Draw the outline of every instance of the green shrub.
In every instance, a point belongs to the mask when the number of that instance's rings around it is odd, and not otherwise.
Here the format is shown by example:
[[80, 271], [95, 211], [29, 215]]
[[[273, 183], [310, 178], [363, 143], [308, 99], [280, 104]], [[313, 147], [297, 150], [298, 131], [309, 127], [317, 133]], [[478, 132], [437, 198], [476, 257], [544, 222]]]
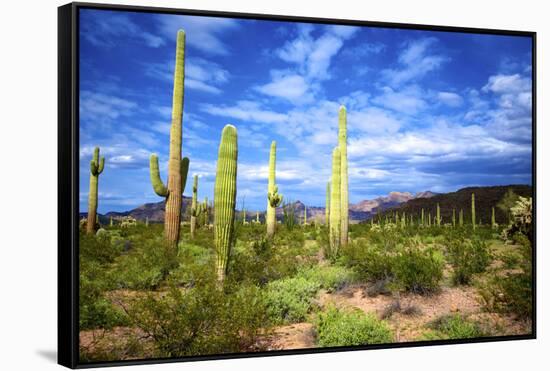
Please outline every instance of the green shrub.
[[203, 284], [203, 285], [184, 290], [172, 287], [168, 294], [160, 296], [149, 295], [145, 298], [135, 299], [128, 311], [131, 323], [140, 328], [154, 343], [154, 357], [176, 357], [197, 355], [231, 353], [258, 350], [258, 337], [265, 332], [267, 320], [265, 302], [261, 292], [256, 286], [243, 286], [223, 291], [216, 286], [215, 279]]
[[319, 283], [310, 281], [302, 277], [294, 277], [270, 282], [267, 286], [266, 296], [267, 310], [269, 316], [274, 324], [282, 324], [300, 322], [305, 320], [308, 314], [313, 309], [313, 300], [321, 286]]
[[356, 273], [348, 268], [340, 266], [330, 266], [316, 266], [303, 270], [298, 273], [298, 276], [310, 281], [317, 283], [320, 287], [330, 292], [341, 289], [356, 281], [357, 277]]
[[171, 271], [177, 267], [179, 263], [177, 257], [178, 251], [166, 245], [163, 237], [156, 237], [158, 238], [141, 241], [133, 243], [137, 245], [126, 255], [121, 256], [114, 265], [111, 275], [116, 283], [116, 288], [143, 289], [157, 289]]
[[359, 310], [340, 310], [330, 306], [325, 312], [320, 312], [317, 317], [315, 327], [317, 334], [317, 344], [322, 347], [339, 346], [344, 346], [391, 343], [394, 339], [393, 335], [386, 322], [378, 320], [373, 314], [366, 314]]
[[487, 243], [479, 238], [467, 239], [454, 237], [447, 239], [447, 249], [448, 259], [453, 268], [453, 282], [456, 284], [469, 284], [474, 274], [483, 273], [490, 263], [492, 258]]
[[89, 261], [84, 263], [81, 259], [80, 269], [79, 292], [79, 326], [80, 330], [99, 328], [109, 329], [118, 325], [123, 325], [128, 321], [125, 315], [121, 310], [116, 307], [104, 296], [104, 292], [111, 288], [111, 283], [105, 273], [105, 269], [97, 262]]
[[475, 338], [487, 336], [476, 322], [470, 321], [463, 317], [457, 314], [454, 315], [448, 315], [440, 317], [428, 325], [431, 330], [423, 334], [422, 339], [427, 340], [454, 339], [462, 339]]
[[393, 277], [393, 267], [395, 254], [384, 249], [375, 244], [370, 244], [363, 239], [354, 241], [342, 250], [342, 262], [346, 265], [355, 269], [362, 280], [372, 282], [386, 279]]
[[424, 294], [432, 293], [438, 290], [440, 281], [443, 277], [444, 259], [442, 254], [438, 251], [432, 248], [423, 248], [413, 245], [405, 248], [397, 254], [393, 267], [395, 279], [395, 283], [398, 288], [417, 293]]
[[523, 244], [518, 247], [521, 255], [518, 266], [513, 270], [508, 270], [506, 266], [504, 270], [498, 269], [493, 270], [492, 276], [485, 281], [478, 283], [478, 291], [480, 294], [482, 303], [487, 310], [502, 313], [512, 313], [522, 318], [532, 318], [532, 294], [532, 250], [530, 242], [527, 238], [523, 238]]

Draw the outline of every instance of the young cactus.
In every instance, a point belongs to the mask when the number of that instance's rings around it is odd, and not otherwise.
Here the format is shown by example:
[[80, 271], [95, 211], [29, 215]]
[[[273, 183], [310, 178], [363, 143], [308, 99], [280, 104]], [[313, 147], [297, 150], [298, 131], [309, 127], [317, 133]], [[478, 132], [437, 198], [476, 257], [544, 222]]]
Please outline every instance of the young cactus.
[[197, 203], [198, 181], [198, 177], [196, 174], [193, 181], [192, 198], [191, 210], [190, 225], [190, 230], [191, 238], [194, 238], [197, 225], [197, 219], [201, 214], [202, 210], [202, 206]]
[[98, 196], [98, 182], [99, 176], [102, 172], [104, 168], [105, 158], [103, 157], [99, 157], [100, 150], [99, 147], [95, 147], [93, 157], [90, 163], [90, 180], [89, 184], [88, 207], [88, 212], [86, 229], [88, 234], [95, 234], [97, 216]]
[[230, 256], [233, 240], [236, 196], [237, 188], [237, 164], [238, 152], [237, 131], [235, 127], [231, 125], [226, 125], [223, 130], [219, 148], [214, 191], [214, 239], [216, 251], [216, 270], [219, 283], [223, 283], [227, 272], [228, 261]]
[[475, 195], [476, 194], [472, 193], [471, 198], [471, 209], [472, 223], [472, 227], [475, 232], [476, 226], [476, 220], [475, 201]]
[[330, 180], [328, 183], [327, 181], [326, 193], [326, 197], [325, 216], [325, 225], [329, 226], [330, 212], [330, 201], [331, 185]]
[[340, 227], [341, 219], [341, 188], [340, 184], [341, 170], [341, 156], [339, 147], [337, 147], [333, 150], [332, 161], [332, 173], [331, 196], [330, 213], [329, 236], [329, 242], [330, 246], [329, 253], [329, 258], [333, 259], [337, 257], [341, 241], [341, 225]]
[[340, 216], [341, 220], [340, 224], [341, 232], [340, 237], [342, 246], [347, 246], [348, 242], [349, 214], [348, 175], [347, 144], [347, 115], [345, 106], [341, 106], [339, 110], [339, 121], [338, 146], [340, 151], [341, 161], [340, 173], [341, 171], [340, 181], [341, 195]]
[[266, 216], [267, 232], [267, 237], [272, 238], [275, 232], [276, 226], [276, 208], [280, 206], [283, 200], [283, 196], [278, 193], [278, 187], [276, 184], [275, 173], [276, 175], [276, 141], [272, 141], [270, 150], [269, 167], [268, 183], [267, 206]]
[[183, 112], [185, 47], [185, 34], [183, 30], [179, 30], [177, 36], [172, 109], [172, 119], [170, 133], [170, 143], [168, 169], [168, 186], [164, 185], [160, 177], [159, 169], [158, 158], [155, 154], [151, 155], [150, 162], [150, 175], [153, 188], [158, 195], [166, 199], [165, 214], [165, 237], [169, 244], [175, 247], [178, 243], [180, 230], [182, 198], [185, 186], [189, 164], [189, 158], [182, 158], [182, 118]]
[[452, 212], [452, 224], [453, 228], [456, 227], [456, 211], [453, 207]]

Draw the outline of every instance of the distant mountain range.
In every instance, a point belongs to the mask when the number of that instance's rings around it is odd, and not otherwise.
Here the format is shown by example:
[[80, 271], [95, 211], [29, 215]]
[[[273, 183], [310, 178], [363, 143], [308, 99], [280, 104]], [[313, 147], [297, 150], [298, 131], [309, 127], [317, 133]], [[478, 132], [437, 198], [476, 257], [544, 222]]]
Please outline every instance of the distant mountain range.
[[[408, 192], [391, 192], [386, 196], [379, 197], [371, 200], [364, 200], [354, 204], [350, 204], [349, 212], [351, 220], [360, 221], [369, 219], [377, 213], [400, 205], [405, 202], [418, 198], [427, 198], [435, 196], [437, 194], [426, 190], [414, 195]], [[143, 221], [148, 218], [150, 222], [162, 222], [164, 219], [165, 201], [154, 203], [149, 203], [141, 205], [136, 208], [122, 212], [109, 212], [105, 214], [99, 214], [100, 222], [107, 223], [111, 217], [116, 220], [126, 216], [131, 216], [138, 220]], [[318, 219], [324, 222], [325, 211], [325, 207], [307, 206], [307, 216], [309, 220]], [[298, 200], [293, 203], [296, 216], [303, 219], [305, 204]], [[191, 198], [183, 196], [182, 214], [185, 215], [187, 209], [191, 203]], [[256, 211], [246, 211], [247, 220], [256, 219]], [[276, 211], [277, 219], [283, 219], [283, 208], [279, 207]], [[260, 220], [264, 220], [264, 212], [260, 212]], [[80, 217], [86, 217], [88, 213], [80, 213]], [[242, 214], [238, 212], [239, 217], [242, 218]]]
[[[378, 214], [383, 215], [397, 211], [409, 214], [419, 215], [423, 207], [426, 214], [431, 211], [432, 217], [435, 216], [436, 205], [439, 203], [444, 222], [450, 222], [453, 207], [456, 211], [457, 219], [459, 210], [463, 208], [465, 221], [470, 221], [471, 199], [471, 192], [476, 194], [476, 216], [486, 223], [490, 220], [491, 209], [501, 200], [505, 193], [509, 189], [522, 196], [532, 196], [532, 187], [528, 185], [509, 185], [507, 186], [473, 187], [464, 188], [454, 192], [444, 194], [427, 191], [412, 194], [408, 192], [391, 192], [387, 195], [368, 200], [364, 200], [354, 204], [350, 204], [349, 211], [351, 220], [357, 222], [366, 221]], [[143, 222], [147, 217], [150, 222], [162, 222], [164, 218], [165, 201], [154, 203], [148, 203], [124, 212], [110, 212], [98, 215], [101, 223], [107, 223], [111, 217], [116, 220], [126, 216], [131, 216]], [[324, 221], [325, 213], [325, 207], [307, 206], [307, 216], [310, 221], [315, 220]], [[303, 219], [305, 204], [299, 200], [293, 203], [296, 217]], [[182, 213], [184, 216], [191, 203], [191, 198], [184, 196]], [[506, 215], [496, 208], [497, 223], [505, 222]], [[246, 217], [249, 221], [256, 218], [256, 211], [246, 211]], [[283, 208], [278, 207], [276, 213], [278, 219], [283, 219]], [[260, 212], [260, 219], [264, 222], [264, 212]], [[237, 217], [242, 219], [242, 213], [238, 210]], [[80, 213], [80, 217], [85, 217], [88, 213]]]
[[453, 210], [454, 208], [457, 222], [459, 211], [463, 210], [465, 223], [471, 223], [471, 194], [475, 193], [476, 215], [477, 222], [480, 221], [485, 224], [489, 224], [491, 220], [492, 207], [495, 207], [495, 216], [497, 224], [505, 224], [509, 221], [507, 214], [496, 206], [508, 190], [512, 190], [516, 195], [526, 197], [532, 197], [533, 193], [532, 185], [507, 185], [505, 186], [471, 187], [463, 188], [457, 191], [443, 194], [435, 194], [431, 197], [427, 198], [417, 197], [385, 211], [382, 215], [386, 213], [393, 213], [398, 210], [401, 213], [412, 214], [417, 219], [424, 208], [426, 218], [429, 212], [433, 218], [436, 214], [437, 203], [439, 205], [443, 223], [451, 223]]

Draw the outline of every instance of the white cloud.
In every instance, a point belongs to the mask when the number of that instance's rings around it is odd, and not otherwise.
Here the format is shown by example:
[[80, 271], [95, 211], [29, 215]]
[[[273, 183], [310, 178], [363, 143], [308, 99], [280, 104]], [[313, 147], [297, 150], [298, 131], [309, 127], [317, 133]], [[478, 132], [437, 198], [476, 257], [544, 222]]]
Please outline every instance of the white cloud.
[[373, 103], [377, 104], [383, 107], [391, 109], [398, 112], [413, 115], [427, 108], [427, 104], [423, 97], [425, 97], [426, 93], [416, 86], [412, 86], [396, 91], [389, 87], [382, 88], [382, 94], [372, 99]]
[[165, 44], [165, 40], [158, 36], [144, 30], [131, 20], [130, 16], [117, 12], [103, 11], [101, 17], [97, 16], [86, 16], [96, 11], [89, 11], [83, 10], [81, 20], [81, 34], [83, 38], [95, 46], [104, 47], [116, 47], [115, 39], [119, 41], [123, 37], [129, 38], [150, 47], [157, 48]]
[[398, 57], [399, 66], [396, 68], [383, 70], [381, 75], [393, 86], [397, 86], [410, 81], [419, 79], [423, 77], [428, 73], [437, 69], [450, 58], [433, 53], [432, 50], [437, 41], [436, 38], [431, 37], [410, 41]]
[[256, 90], [266, 95], [285, 99], [291, 102], [300, 102], [304, 103], [313, 101], [313, 94], [310, 90], [312, 89], [309, 84], [303, 76], [296, 74], [285, 74], [274, 71], [272, 72], [273, 78], [270, 83], [260, 86], [255, 87]]
[[451, 107], [460, 107], [463, 103], [463, 98], [459, 95], [455, 93], [451, 92], [439, 92], [437, 95], [438, 99], [444, 104]]
[[128, 116], [132, 114], [137, 107], [136, 103], [119, 97], [85, 90], [80, 93], [80, 111], [81, 119], [88, 120], [86, 119], [97, 120], [116, 119], [122, 116]]
[[287, 117], [285, 114], [278, 113], [273, 111], [262, 109], [257, 102], [249, 101], [240, 101], [234, 106], [225, 106], [209, 104], [204, 104], [200, 106], [200, 110], [212, 115], [226, 117], [246, 121], [261, 123], [281, 123], [286, 121]]
[[481, 89], [485, 92], [489, 91], [500, 94], [507, 93], [516, 93], [524, 91], [531, 91], [531, 79], [522, 77], [518, 74], [514, 74], [512, 75], [496, 75], [489, 77], [488, 83]]
[[[216, 63], [207, 60], [202, 58], [187, 58], [185, 64], [185, 88], [194, 89], [213, 94], [221, 94], [220, 86], [228, 81], [230, 77], [229, 72]], [[164, 63], [147, 63], [145, 66], [145, 75], [167, 81], [172, 82], [174, 74], [174, 62], [171, 60]]]
[[199, 16], [169, 15], [163, 14], [157, 17], [160, 29], [166, 36], [172, 40], [176, 40], [177, 31], [182, 28], [186, 33], [186, 43], [190, 46], [212, 55], [228, 55], [231, 51], [229, 45], [222, 40], [222, 36], [226, 36], [232, 32], [239, 29], [239, 21], [229, 18], [223, 18]]

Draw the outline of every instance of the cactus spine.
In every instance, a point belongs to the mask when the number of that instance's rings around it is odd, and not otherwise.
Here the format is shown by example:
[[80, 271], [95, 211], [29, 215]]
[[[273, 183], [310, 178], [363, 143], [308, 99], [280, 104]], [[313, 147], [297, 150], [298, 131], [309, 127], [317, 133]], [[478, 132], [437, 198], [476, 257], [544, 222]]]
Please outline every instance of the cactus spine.
[[267, 198], [268, 198], [266, 215], [267, 233], [267, 237], [270, 238], [274, 236], [276, 225], [276, 209], [282, 202], [283, 196], [278, 193], [278, 188], [276, 184], [275, 174], [276, 172], [276, 141], [272, 141], [270, 151], [269, 165], [268, 186], [268, 193]]
[[219, 283], [224, 282], [233, 239], [237, 185], [237, 162], [238, 154], [237, 131], [235, 127], [231, 125], [226, 125], [223, 130], [219, 148], [215, 182], [214, 207], [214, 237], [217, 257], [216, 262], [216, 270]]
[[459, 226], [462, 227], [463, 225], [463, 209], [461, 209], [459, 213]]
[[438, 227], [440, 227], [441, 223], [440, 207], [438, 202], [437, 204], [436, 209], [436, 222]]
[[341, 178], [341, 156], [339, 147], [337, 147], [333, 150], [332, 161], [332, 176], [331, 193], [329, 234], [330, 242], [330, 258], [333, 259], [337, 256], [341, 241], [341, 198], [341, 184], [340, 186]]
[[160, 177], [158, 161], [158, 157], [153, 154], [150, 159], [150, 174], [153, 187], [156, 193], [160, 196], [166, 198], [165, 215], [165, 226], [164, 231], [165, 237], [170, 245], [176, 246], [179, 239], [182, 201], [182, 195], [184, 191], [189, 163], [189, 159], [181, 157], [182, 147], [182, 123], [184, 88], [185, 38], [185, 34], [183, 30], [179, 30], [177, 34], [177, 40], [173, 90], [172, 117], [170, 133], [170, 143], [168, 169], [168, 186], [164, 185]]
[[347, 115], [345, 106], [341, 106], [339, 110], [339, 126], [338, 143], [341, 159], [341, 175], [340, 179], [341, 195], [341, 233], [340, 237], [342, 246], [346, 246], [348, 242], [349, 214], [348, 173], [347, 146]]
[[325, 223], [328, 227], [329, 223], [330, 215], [330, 201], [331, 185], [330, 180], [328, 183], [327, 181], [326, 194], [326, 198], [325, 217]]
[[471, 209], [472, 223], [472, 227], [474, 231], [476, 228], [476, 223], [475, 206], [475, 195], [476, 194], [472, 193], [471, 198]]
[[100, 150], [99, 147], [95, 147], [93, 157], [90, 163], [90, 179], [89, 186], [88, 205], [87, 228], [87, 233], [91, 234], [95, 233], [96, 222], [97, 218], [98, 194], [98, 182], [99, 176], [102, 172], [104, 168], [105, 158], [103, 157], [99, 157]]
[[192, 193], [191, 213], [190, 222], [190, 230], [191, 238], [195, 238], [195, 233], [197, 221], [197, 217], [200, 215], [201, 211], [201, 207], [199, 207], [197, 203], [198, 183], [198, 176], [194, 174]]

